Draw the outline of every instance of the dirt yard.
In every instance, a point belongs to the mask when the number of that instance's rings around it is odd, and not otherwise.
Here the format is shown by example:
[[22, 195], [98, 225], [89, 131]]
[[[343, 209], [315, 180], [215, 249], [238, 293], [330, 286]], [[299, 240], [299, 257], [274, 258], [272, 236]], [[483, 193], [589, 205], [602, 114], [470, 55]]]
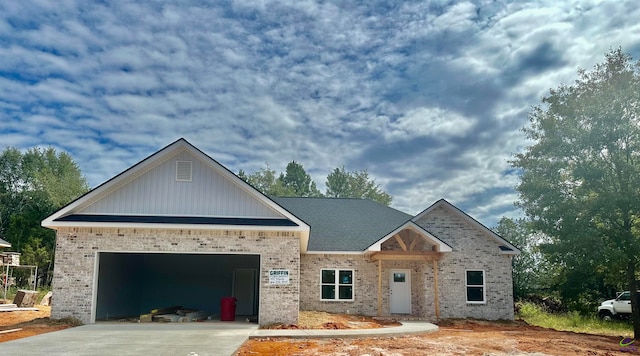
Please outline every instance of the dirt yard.
[[[241, 347], [235, 356], [282, 355], [331, 355], [344, 356], [367, 355], [388, 356], [411, 355], [528, 355], [532, 356], [551, 355], [617, 355], [640, 354], [637, 343], [624, 347], [620, 345], [621, 337], [601, 336], [557, 331], [530, 326], [522, 322], [490, 322], [461, 320], [444, 322], [440, 325], [440, 331], [428, 334], [397, 337], [374, 337], [362, 339], [350, 338], [322, 339], [291, 339], [269, 338], [250, 340]], [[352, 317], [348, 317], [345, 321], [336, 320], [332, 322], [344, 324]]]
[[[521, 321], [500, 323], [480, 321], [458, 320], [439, 323], [440, 331], [428, 334], [397, 337], [347, 338], [325, 339], [294, 339], [266, 338], [247, 341], [235, 356], [288, 355], [389, 356], [412, 355], [526, 355], [531, 356], [554, 355], [640, 355], [640, 345], [636, 342], [625, 347], [620, 345], [621, 337], [590, 335], [556, 331], [530, 326]], [[75, 325], [73, 320], [49, 320], [50, 308], [46, 306], [37, 306], [41, 311], [0, 312], [0, 332], [4, 330], [19, 329], [23, 330], [7, 333], [0, 333], [0, 343], [11, 340], [64, 329]], [[272, 328], [327, 329], [372, 328], [389, 327], [389, 323], [376, 321], [372, 319], [348, 315], [302, 312], [298, 325], [273, 325]]]
[[[74, 320], [50, 320], [50, 306], [45, 306], [37, 305], [38, 311], [11, 311], [0, 312], [0, 343], [8, 341], [40, 334], [65, 329], [75, 325]], [[22, 329], [22, 330], [4, 333], [1, 332], [15, 329]]]

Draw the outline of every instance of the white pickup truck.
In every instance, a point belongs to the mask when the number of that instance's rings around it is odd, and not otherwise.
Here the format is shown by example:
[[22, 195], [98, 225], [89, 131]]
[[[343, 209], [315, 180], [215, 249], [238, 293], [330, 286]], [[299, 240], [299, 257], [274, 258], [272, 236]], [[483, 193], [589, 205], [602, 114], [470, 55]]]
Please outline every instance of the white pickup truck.
[[628, 290], [619, 294], [616, 299], [607, 300], [601, 303], [601, 304], [598, 308], [598, 315], [601, 319], [606, 320], [611, 320], [615, 318], [629, 318], [632, 312], [631, 305], [631, 294]]

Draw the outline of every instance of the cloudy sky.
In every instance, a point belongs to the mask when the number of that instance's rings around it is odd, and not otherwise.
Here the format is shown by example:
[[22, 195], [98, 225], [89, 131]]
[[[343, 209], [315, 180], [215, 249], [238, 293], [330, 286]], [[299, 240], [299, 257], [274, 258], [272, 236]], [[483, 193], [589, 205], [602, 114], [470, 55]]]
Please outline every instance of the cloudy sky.
[[328, 171], [344, 164], [347, 170], [367, 170], [394, 198], [393, 207], [415, 214], [443, 196], [490, 227], [502, 216], [519, 216], [514, 206], [517, 177], [507, 161], [528, 144], [519, 129], [527, 123], [527, 114], [551, 88], [575, 80], [577, 68], [592, 68], [612, 48], [618, 47], [640, 59], [640, 8], [636, 0], [534, 1], [306, 1], [151, 1], [28, 0], [0, 2], [0, 148], [50, 146], [71, 153], [92, 186], [96, 186], [182, 136], [233, 171], [255, 171], [268, 165], [281, 172], [290, 160], [300, 161], [322, 189]]

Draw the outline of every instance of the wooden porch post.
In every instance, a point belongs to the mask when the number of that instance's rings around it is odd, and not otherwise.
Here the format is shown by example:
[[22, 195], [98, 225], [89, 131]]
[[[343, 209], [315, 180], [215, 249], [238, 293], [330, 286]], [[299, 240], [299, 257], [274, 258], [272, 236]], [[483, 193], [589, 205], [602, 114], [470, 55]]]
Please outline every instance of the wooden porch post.
[[438, 284], [439, 286], [438, 277], [438, 261], [435, 257], [433, 260], [434, 286], [434, 298], [435, 312], [436, 320], [440, 320], [439, 296], [439, 289]]
[[378, 261], [378, 289], [377, 302], [378, 316], [382, 316], [382, 259], [381, 259], [379, 260]]

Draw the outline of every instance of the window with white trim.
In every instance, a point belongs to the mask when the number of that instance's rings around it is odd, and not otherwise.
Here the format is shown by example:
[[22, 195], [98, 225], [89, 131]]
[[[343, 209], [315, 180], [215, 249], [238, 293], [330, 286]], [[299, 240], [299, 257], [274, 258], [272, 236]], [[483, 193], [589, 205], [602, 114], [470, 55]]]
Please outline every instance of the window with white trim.
[[482, 304], [486, 303], [485, 273], [485, 270], [466, 270], [465, 282], [466, 288], [466, 299], [467, 303], [472, 304]]
[[326, 301], [353, 301], [353, 277], [354, 271], [352, 270], [338, 269], [321, 269], [321, 300]]

